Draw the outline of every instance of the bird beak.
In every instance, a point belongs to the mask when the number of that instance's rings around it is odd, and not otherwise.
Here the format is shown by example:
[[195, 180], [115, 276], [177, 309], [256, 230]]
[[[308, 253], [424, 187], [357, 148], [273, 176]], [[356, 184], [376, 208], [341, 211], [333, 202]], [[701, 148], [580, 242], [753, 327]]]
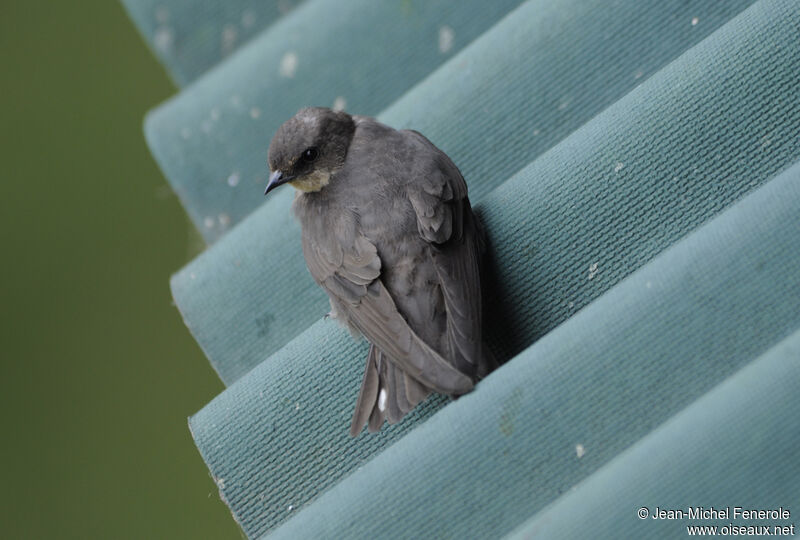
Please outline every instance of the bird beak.
[[284, 176], [283, 171], [277, 170], [270, 174], [269, 180], [264, 193], [266, 195], [273, 189], [294, 179], [294, 176]]

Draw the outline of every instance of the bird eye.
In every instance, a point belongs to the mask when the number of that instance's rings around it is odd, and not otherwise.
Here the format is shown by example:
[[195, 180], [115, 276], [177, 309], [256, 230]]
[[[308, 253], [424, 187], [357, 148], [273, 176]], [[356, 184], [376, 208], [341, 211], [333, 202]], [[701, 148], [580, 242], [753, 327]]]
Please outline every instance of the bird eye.
[[313, 162], [317, 159], [319, 155], [319, 150], [315, 147], [308, 147], [303, 153], [301, 157], [303, 161], [308, 162], [308, 163]]

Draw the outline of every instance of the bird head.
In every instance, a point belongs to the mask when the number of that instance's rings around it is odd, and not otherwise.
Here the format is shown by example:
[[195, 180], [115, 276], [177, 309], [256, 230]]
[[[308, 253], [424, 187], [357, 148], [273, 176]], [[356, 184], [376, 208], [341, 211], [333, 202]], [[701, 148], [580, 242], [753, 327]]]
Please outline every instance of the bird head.
[[331, 176], [343, 166], [349, 145], [355, 130], [353, 118], [347, 113], [334, 111], [329, 108], [302, 108], [296, 115], [282, 124], [271, 141], [268, 153], [268, 162], [271, 172], [265, 191], [265, 195], [277, 186], [288, 183], [300, 191], [309, 192], [319, 191], [327, 185]]

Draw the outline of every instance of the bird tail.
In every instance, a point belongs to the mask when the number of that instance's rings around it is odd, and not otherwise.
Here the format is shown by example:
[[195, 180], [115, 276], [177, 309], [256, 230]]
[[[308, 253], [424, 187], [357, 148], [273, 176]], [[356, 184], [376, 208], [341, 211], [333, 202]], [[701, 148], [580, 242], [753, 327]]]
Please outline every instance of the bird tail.
[[371, 345], [367, 357], [365, 371], [351, 424], [350, 435], [354, 437], [360, 433], [366, 422], [369, 432], [378, 432], [386, 419], [391, 425], [398, 422], [430, 394], [431, 390], [409, 376], [400, 369], [374, 345]]

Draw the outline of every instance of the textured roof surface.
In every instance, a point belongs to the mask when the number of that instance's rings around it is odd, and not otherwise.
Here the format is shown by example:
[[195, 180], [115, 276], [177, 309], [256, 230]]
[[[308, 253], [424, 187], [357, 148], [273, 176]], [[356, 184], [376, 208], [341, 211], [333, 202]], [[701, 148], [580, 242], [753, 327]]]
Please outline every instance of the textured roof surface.
[[[190, 428], [224, 499], [247, 535], [287, 538], [430, 537], [684, 537], [687, 523], [638, 519], [638, 508], [706, 506], [791, 507], [800, 494], [796, 418], [800, 402], [800, 118], [800, 49], [797, 45], [800, 5], [793, 0], [683, 1], [374, 2], [367, 0], [310, 0], [252, 31], [248, 44], [220, 54], [229, 14], [200, 8], [194, 18], [181, 18], [180, 35], [206, 36], [181, 43], [181, 54], [160, 56], [178, 81], [195, 81], [148, 115], [145, 130], [152, 151], [198, 228], [213, 245], [172, 278], [173, 293], [184, 320], [229, 388], [190, 419]], [[490, 239], [491, 284], [485, 292], [488, 344], [506, 364], [456, 403], [434, 397], [401, 424], [353, 439], [346, 435], [367, 348], [334, 323], [320, 320], [328, 304], [304, 268], [297, 225], [289, 213], [290, 189], [263, 200], [266, 150], [275, 128], [303, 105], [334, 106], [377, 117], [394, 127], [418, 129], [449, 154], [462, 171]], [[140, 13], [177, 11], [183, 2], [124, 1], [155, 50], [164, 39]], [[779, 520], [739, 522], [734, 525], [790, 525]], [[236, 1], [229, 10], [254, 9]]]

